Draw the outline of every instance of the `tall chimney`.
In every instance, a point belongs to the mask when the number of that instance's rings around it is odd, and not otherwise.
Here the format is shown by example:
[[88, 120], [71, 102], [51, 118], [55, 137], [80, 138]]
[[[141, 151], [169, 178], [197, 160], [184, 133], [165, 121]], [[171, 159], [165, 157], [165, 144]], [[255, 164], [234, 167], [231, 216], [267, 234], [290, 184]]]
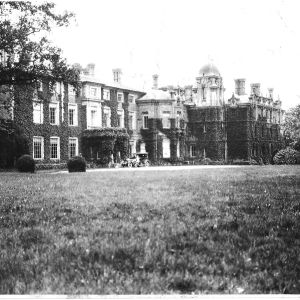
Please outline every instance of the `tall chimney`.
[[261, 95], [260, 94], [260, 83], [254, 83], [250, 85], [251, 89], [251, 94], [255, 94], [257, 96]]
[[92, 76], [94, 76], [95, 64], [93, 63], [89, 63], [87, 66], [87, 70], [89, 75]]
[[272, 88], [268, 88], [269, 96], [272, 100], [273, 98], [273, 93], [274, 89]]
[[113, 74], [114, 82], [119, 83], [121, 83], [121, 78], [122, 70], [120, 68], [117, 68], [112, 70], [113, 72]]
[[245, 95], [245, 79], [235, 79], [235, 93], [238, 95]]
[[158, 89], [158, 79], [159, 75], [155, 74], [151, 77], [153, 77], [153, 87], [151, 88], [155, 89]]

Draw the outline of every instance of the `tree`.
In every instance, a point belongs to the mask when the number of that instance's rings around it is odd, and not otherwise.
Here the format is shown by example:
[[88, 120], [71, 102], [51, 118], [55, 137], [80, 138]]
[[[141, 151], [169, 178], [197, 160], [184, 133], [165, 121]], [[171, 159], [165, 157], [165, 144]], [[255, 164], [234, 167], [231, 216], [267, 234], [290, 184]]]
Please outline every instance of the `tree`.
[[[20, 110], [21, 105], [26, 110], [32, 109], [31, 105], [33, 93], [35, 93], [41, 82], [49, 83], [50, 93], [56, 81], [72, 84], [77, 91], [80, 87], [80, 78], [78, 68], [69, 66], [66, 61], [62, 56], [62, 51], [51, 44], [47, 37], [53, 27], [68, 26], [74, 17], [73, 13], [65, 12], [61, 15], [55, 11], [55, 4], [46, 2], [41, 4], [35, 4], [31, 2], [4, 1], [0, 1], [0, 122], [0, 137], [2, 144], [0, 156], [3, 158], [12, 155], [16, 157], [27, 152], [20, 145], [26, 136], [21, 131], [29, 128], [22, 128], [22, 122], [16, 122], [20, 118], [15, 117], [15, 122], [10, 122], [10, 114], [13, 103], [14, 111], [18, 110], [18, 115], [28, 119], [29, 114]], [[9, 159], [4, 159], [5, 164]]]
[[48, 39], [47, 35], [54, 26], [68, 26], [75, 15], [71, 13], [57, 14], [55, 11], [55, 3], [34, 4], [30, 2], [8, 2], [0, 1], [0, 49], [1, 53], [0, 78], [0, 86], [4, 85], [9, 86], [19, 84], [37, 83], [42, 78], [51, 82], [58, 81], [62, 81], [67, 82], [77, 87], [79, 79], [79, 74], [77, 69], [69, 66], [66, 61], [62, 56], [61, 49], [54, 47]]
[[[287, 145], [291, 144], [297, 148], [298, 146], [299, 148], [300, 138], [300, 104], [295, 107], [290, 109], [289, 109], [285, 115], [285, 119], [283, 125], [283, 134]], [[298, 149], [297, 149], [295, 150], [300, 150]]]

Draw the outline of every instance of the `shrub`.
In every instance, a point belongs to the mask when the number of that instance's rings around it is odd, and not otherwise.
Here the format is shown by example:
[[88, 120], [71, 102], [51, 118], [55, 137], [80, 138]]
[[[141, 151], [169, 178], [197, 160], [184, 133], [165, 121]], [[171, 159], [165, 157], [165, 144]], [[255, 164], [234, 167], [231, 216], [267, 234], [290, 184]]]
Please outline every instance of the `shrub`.
[[24, 155], [22, 155], [17, 161], [17, 165], [16, 165], [19, 172], [29, 172], [34, 173], [35, 169], [35, 162], [31, 155], [26, 154]]
[[54, 163], [56, 164], [50, 163], [40, 163], [36, 164], [36, 170], [45, 170], [56, 169], [54, 170], [59, 169], [63, 169], [67, 168], [67, 164], [65, 163]]
[[79, 156], [75, 156], [69, 160], [67, 164], [68, 170], [70, 172], [86, 172], [86, 162], [84, 158]]
[[296, 164], [298, 151], [297, 151], [290, 147], [285, 148], [287, 149], [283, 149], [276, 153], [276, 154], [273, 159], [274, 163], [277, 164]]
[[96, 163], [97, 165], [106, 166], [109, 164], [110, 160], [110, 156], [104, 156], [100, 157], [100, 158], [96, 160]]

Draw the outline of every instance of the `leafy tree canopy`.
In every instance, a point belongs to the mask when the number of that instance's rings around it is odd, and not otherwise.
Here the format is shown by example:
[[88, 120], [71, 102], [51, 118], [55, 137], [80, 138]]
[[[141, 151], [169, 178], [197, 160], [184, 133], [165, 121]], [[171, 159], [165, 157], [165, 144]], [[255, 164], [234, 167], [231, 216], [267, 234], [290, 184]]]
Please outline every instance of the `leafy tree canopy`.
[[0, 65], [0, 86], [5, 85], [25, 84], [37, 82], [42, 78], [51, 82], [58, 81], [70, 82], [74, 87], [78, 87], [79, 77], [79, 73], [77, 69], [68, 65], [66, 61], [62, 56], [62, 50], [52, 45], [46, 36], [54, 26], [68, 26], [74, 17], [73, 13], [65, 12], [61, 15], [55, 11], [55, 4], [51, 3], [35, 4], [31, 2], [26, 2], [0, 1], [0, 53], [2, 62]]
[[283, 126], [284, 134], [285, 139], [288, 144], [291, 143], [295, 144], [300, 142], [300, 104], [295, 107], [288, 110], [286, 114], [285, 113], [285, 118]]

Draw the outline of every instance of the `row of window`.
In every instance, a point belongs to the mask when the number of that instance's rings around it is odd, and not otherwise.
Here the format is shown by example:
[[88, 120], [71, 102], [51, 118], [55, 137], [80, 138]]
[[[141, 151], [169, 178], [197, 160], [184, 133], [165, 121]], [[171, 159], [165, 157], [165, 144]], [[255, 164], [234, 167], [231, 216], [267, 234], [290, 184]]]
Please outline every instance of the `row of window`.
[[[88, 87], [87, 85], [86, 89], [86, 93], [88, 97], [93, 98], [99, 98], [99, 97], [101, 93], [101, 88], [99, 87]], [[105, 100], [111, 100], [110, 91], [109, 89], [103, 89], [102, 99]], [[124, 94], [120, 92], [118, 92], [117, 95], [117, 101], [120, 102], [124, 102]], [[130, 103], [134, 103], [135, 99], [135, 96], [131, 94], [129, 94], [128, 98], [128, 102]]]
[[[88, 111], [87, 122], [88, 120], [88, 127], [101, 127], [101, 109], [97, 106], [92, 106]], [[49, 107], [49, 121], [51, 125], [59, 125], [59, 108], [58, 103], [51, 103]], [[33, 117], [33, 122], [37, 124], [43, 124], [43, 104], [38, 102], [34, 102]], [[71, 126], [78, 126], [77, 108], [77, 104], [69, 104], [68, 113], [68, 124]], [[103, 107], [103, 127], [111, 127], [111, 111], [109, 107]], [[124, 127], [124, 109], [117, 111], [117, 127]], [[129, 112], [129, 129], [136, 129], [136, 121], [135, 112]]]
[[[102, 113], [101, 111], [101, 107], [97, 106], [91, 106], [87, 111], [87, 127], [89, 128], [98, 127], [102, 127], [102, 123], [104, 127], [111, 127], [111, 109], [108, 107], [104, 107], [103, 110], [103, 122], [101, 122]], [[120, 108], [117, 112], [117, 122], [116, 126], [119, 127], [124, 128], [124, 110]], [[136, 129], [136, 116], [135, 112], [129, 112], [129, 129]]]
[[[44, 158], [44, 137], [40, 136], [37, 136], [33, 137], [33, 158], [37, 160], [43, 160]], [[59, 160], [60, 158], [60, 138], [58, 137], [50, 137], [50, 159], [53, 160]], [[69, 158], [73, 157], [78, 155], [78, 138], [74, 137], [70, 137], [68, 143], [68, 154]]]
[[[171, 126], [170, 118], [171, 114], [171, 112], [169, 111], [164, 111], [162, 114], [162, 124], [163, 128], [170, 128]], [[149, 119], [148, 112], [142, 112], [143, 127], [144, 129], [148, 129], [149, 127]], [[180, 127], [181, 113], [181, 111], [177, 111], [176, 122], [175, 126], [178, 127]]]
[[[33, 122], [37, 124], [43, 124], [44, 120], [43, 105], [43, 103], [37, 102], [33, 102]], [[59, 103], [50, 103], [49, 106], [49, 121], [51, 125], [59, 125]], [[77, 111], [77, 105], [75, 104], [69, 104], [68, 111], [68, 122], [70, 126], [77, 126], [78, 124]]]

